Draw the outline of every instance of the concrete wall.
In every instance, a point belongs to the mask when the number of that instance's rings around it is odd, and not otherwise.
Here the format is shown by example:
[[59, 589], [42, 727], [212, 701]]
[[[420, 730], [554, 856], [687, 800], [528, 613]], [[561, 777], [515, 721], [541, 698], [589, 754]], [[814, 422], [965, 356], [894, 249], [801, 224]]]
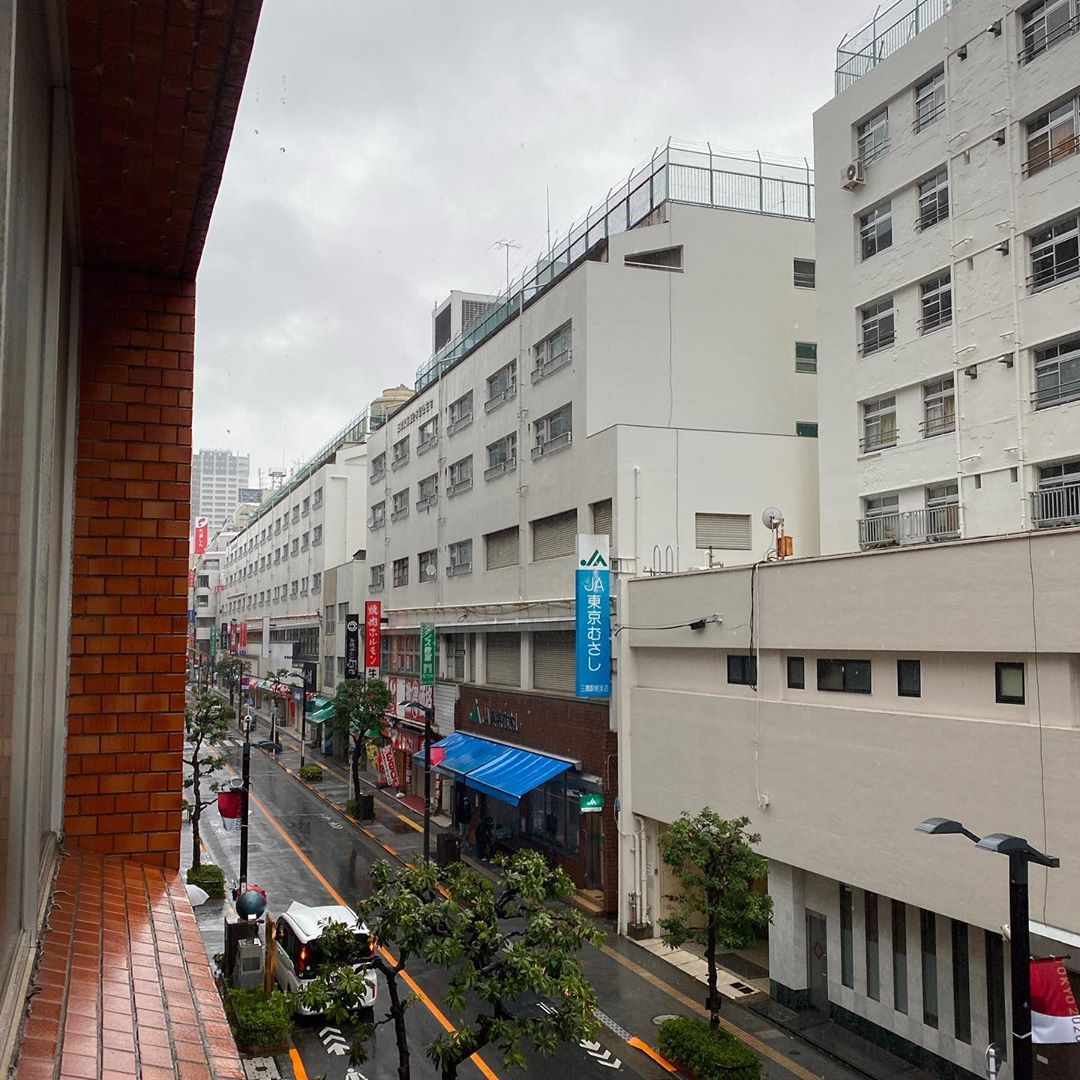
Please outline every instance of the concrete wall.
[[[822, 551], [855, 549], [862, 495], [899, 492], [901, 511], [923, 507], [925, 485], [949, 479], [958, 481], [964, 536], [1000, 534], [1028, 526], [1038, 464], [1080, 455], [1080, 427], [1074, 405], [1034, 410], [1034, 348], [1080, 330], [1080, 283], [1066, 282], [1038, 294], [1029, 291], [1029, 231], [1079, 208], [1080, 157], [1067, 158], [1027, 179], [1026, 120], [1077, 89], [1080, 39], [1072, 36], [1026, 65], [1015, 62], [1023, 43], [1016, 3], [958, 5], [815, 114], [815, 154], [819, 177], [816, 237], [819, 265]], [[852, 192], [841, 189], [840, 172], [855, 156], [855, 126], [884, 105], [889, 111], [889, 153], [866, 166], [866, 183]], [[957, 432], [923, 439], [921, 382], [955, 373]], [[861, 401], [896, 392], [898, 439], [896, 447], [860, 455]], [[860, 305], [893, 295], [897, 343], [862, 360], [856, 355]], [[920, 281], [948, 268], [953, 276], [953, 325], [923, 336], [918, 333]], [[949, 168], [951, 213], [949, 219], [917, 232], [917, 182], [944, 164]], [[892, 204], [893, 247], [864, 261], [858, 255], [859, 215], [887, 198]], [[938, 121], [913, 131], [915, 86], [944, 63], [948, 104]], [[986, 33], [986, 26], [1001, 18], [1001, 37]], [[997, 361], [1005, 353], [1014, 359], [1009, 367]], [[966, 44], [966, 60], [956, 54]]]

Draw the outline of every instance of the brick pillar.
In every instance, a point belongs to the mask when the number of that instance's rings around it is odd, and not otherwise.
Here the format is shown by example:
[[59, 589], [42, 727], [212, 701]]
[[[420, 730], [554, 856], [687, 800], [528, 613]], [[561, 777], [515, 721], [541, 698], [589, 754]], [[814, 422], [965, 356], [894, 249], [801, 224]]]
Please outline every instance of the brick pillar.
[[71, 664], [67, 749], [65, 828], [68, 841], [103, 853], [128, 853], [155, 864], [178, 869], [181, 819], [183, 735], [195, 284], [169, 277], [88, 268], [83, 272], [72, 594]]

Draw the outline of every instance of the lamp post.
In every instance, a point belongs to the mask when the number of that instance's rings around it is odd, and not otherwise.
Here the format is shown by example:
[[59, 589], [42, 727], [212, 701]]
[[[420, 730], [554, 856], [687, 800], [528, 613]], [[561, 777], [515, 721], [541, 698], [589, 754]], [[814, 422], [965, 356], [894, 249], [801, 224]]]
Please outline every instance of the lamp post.
[[424, 715], [424, 741], [425, 763], [424, 792], [423, 843], [423, 855], [425, 862], [430, 861], [430, 798], [432, 726], [434, 714], [434, 709], [419, 702], [413, 701], [407, 701], [402, 704], [405, 709], [411, 707], [421, 710]]
[[303, 684], [304, 690], [302, 702], [300, 755], [300, 769], [305, 768], [306, 744], [306, 731], [308, 698], [309, 694], [314, 695], [317, 685], [317, 664], [306, 661], [303, 665]]
[[917, 825], [916, 830], [933, 835], [962, 835], [973, 841], [979, 848], [1005, 855], [1009, 858], [1009, 923], [1013, 1072], [1014, 1080], [1033, 1080], [1033, 1054], [1031, 1024], [1030, 938], [1029, 919], [1028, 867], [1031, 862], [1054, 869], [1060, 866], [1060, 858], [1047, 855], [1032, 847], [1025, 839], [1005, 833], [991, 833], [981, 839], [957, 821], [945, 818], [929, 818]]
[[247, 882], [250, 773], [251, 752], [250, 733], [255, 721], [251, 713], [244, 716], [244, 742], [242, 754], [242, 769], [241, 784], [242, 796], [240, 830], [240, 858], [238, 894], [244, 892]]

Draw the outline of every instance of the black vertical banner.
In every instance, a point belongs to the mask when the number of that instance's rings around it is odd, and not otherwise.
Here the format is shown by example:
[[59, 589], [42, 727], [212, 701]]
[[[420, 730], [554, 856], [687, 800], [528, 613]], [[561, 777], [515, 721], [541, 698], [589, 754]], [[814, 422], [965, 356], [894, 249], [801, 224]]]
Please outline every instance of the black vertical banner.
[[305, 694], [315, 694], [317, 687], [317, 664], [306, 661], [303, 665], [303, 673]]
[[359, 616], [355, 614], [348, 614], [346, 618], [345, 659], [345, 678], [358, 678], [359, 636]]
[[228, 651], [229, 639], [229, 627], [227, 622], [221, 623], [220, 632], [220, 649], [223, 653]]

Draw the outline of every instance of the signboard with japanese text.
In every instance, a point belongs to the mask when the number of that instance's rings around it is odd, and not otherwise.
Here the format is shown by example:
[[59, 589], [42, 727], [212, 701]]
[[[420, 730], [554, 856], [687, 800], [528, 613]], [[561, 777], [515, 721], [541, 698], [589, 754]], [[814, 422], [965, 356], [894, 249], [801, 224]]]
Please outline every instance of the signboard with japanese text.
[[194, 530], [194, 554], [199, 555], [205, 553], [208, 547], [209, 520], [205, 517], [201, 516], [196, 519]]
[[383, 746], [379, 751], [380, 770], [385, 777], [385, 781], [391, 786], [398, 787], [398, 776], [394, 751], [391, 746]]
[[576, 696], [583, 698], [609, 698], [611, 692], [610, 580], [609, 559], [609, 537], [605, 535], [578, 534], [575, 598], [575, 620]]
[[228, 649], [229, 641], [229, 623], [222, 623], [220, 629], [220, 650], [225, 653]]
[[391, 696], [391, 704], [387, 711], [397, 719], [406, 719], [421, 723], [425, 720], [423, 711], [414, 706], [406, 707], [405, 702], [415, 702], [434, 709], [434, 687], [423, 685], [416, 676], [392, 675], [386, 679]]
[[345, 654], [345, 667], [344, 674], [346, 679], [356, 678], [359, 674], [359, 618], [357, 614], [351, 613], [346, 615]]
[[364, 649], [365, 655], [364, 661], [366, 678], [378, 678], [381, 660], [381, 634], [382, 606], [381, 601], [365, 601]]
[[237, 650], [238, 640], [238, 624], [234, 621], [229, 624], [228, 648], [229, 652], [235, 654]]
[[582, 793], [579, 797], [579, 813], [602, 812], [604, 805], [604, 797], [602, 793]]
[[247, 622], [244, 621], [239, 623], [238, 644], [238, 650], [241, 655], [246, 655], [247, 651]]
[[421, 684], [425, 686], [433, 686], [435, 682], [435, 664], [436, 638], [435, 625], [431, 623], [422, 623], [421, 628]]

